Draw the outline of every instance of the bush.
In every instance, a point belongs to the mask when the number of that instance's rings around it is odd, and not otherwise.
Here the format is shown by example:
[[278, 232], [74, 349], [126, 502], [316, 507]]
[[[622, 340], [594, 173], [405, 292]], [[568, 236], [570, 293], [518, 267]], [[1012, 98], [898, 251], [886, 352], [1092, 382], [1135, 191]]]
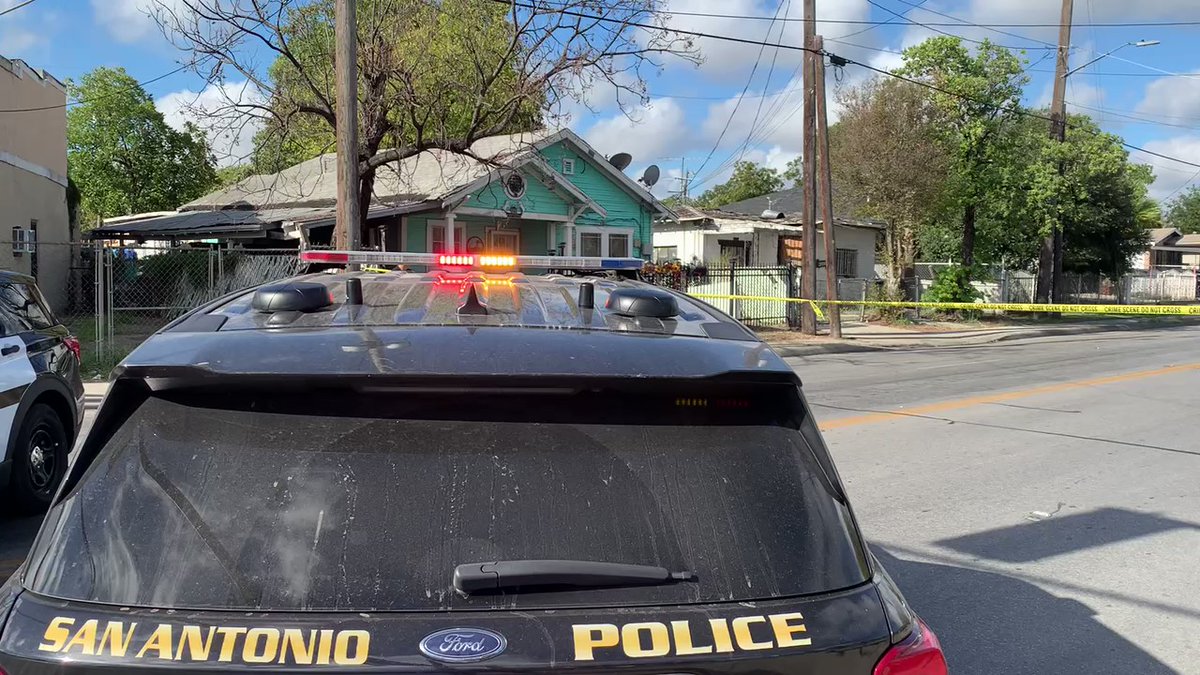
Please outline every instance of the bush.
[[[951, 266], [939, 272], [930, 288], [922, 296], [922, 301], [941, 303], [973, 303], [983, 298], [982, 294], [972, 284], [973, 273], [971, 269], [963, 266]], [[973, 310], [957, 310], [948, 313], [970, 319], [977, 319], [981, 313]]]
[[971, 284], [972, 278], [972, 269], [960, 266], [951, 266], [937, 273], [934, 281], [930, 288], [923, 295], [922, 300], [933, 302], [973, 303], [982, 297], [982, 294]]
[[[873, 302], [903, 302], [907, 299], [902, 288], [889, 289], [888, 284], [876, 284], [869, 290], [867, 300]], [[905, 307], [868, 307], [867, 317], [871, 320], [881, 320], [891, 323], [899, 322], [905, 320]]]

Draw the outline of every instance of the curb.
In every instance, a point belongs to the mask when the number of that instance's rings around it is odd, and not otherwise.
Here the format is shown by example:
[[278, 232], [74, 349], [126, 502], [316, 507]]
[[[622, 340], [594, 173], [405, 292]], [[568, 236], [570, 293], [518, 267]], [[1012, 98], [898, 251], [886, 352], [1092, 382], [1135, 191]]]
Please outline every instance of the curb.
[[851, 342], [843, 343], [827, 343], [808, 345], [771, 345], [772, 349], [783, 358], [828, 354], [857, 353], [883, 351], [892, 351], [898, 348], [863, 344], [857, 344]]

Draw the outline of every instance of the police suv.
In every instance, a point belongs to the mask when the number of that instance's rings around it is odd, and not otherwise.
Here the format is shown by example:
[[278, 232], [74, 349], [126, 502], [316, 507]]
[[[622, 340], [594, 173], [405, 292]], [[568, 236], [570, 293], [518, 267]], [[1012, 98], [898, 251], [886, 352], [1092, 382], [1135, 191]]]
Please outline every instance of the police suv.
[[636, 259], [306, 252], [309, 263], [400, 266], [392, 271], [337, 271], [305, 275], [228, 296], [184, 316], [145, 342], [123, 362], [24, 566], [0, 591], [0, 669], [7, 673], [307, 672], [694, 673], [944, 675], [947, 669], [936, 637], [913, 612], [867, 547], [794, 372], [748, 329], [702, 301], [629, 279], [643, 263]]
[[66, 471], [69, 452], [84, 413], [84, 390], [80, 374], [81, 345], [53, 315], [32, 277], [0, 270], [0, 498], [20, 512], [38, 512], [47, 507]]

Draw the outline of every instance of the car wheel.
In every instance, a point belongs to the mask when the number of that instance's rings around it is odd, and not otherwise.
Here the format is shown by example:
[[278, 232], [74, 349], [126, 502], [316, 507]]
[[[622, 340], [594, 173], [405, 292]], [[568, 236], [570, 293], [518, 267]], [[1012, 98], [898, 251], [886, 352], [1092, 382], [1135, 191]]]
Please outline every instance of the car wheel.
[[49, 505], [66, 470], [69, 447], [69, 437], [57, 413], [49, 406], [39, 403], [30, 408], [18, 433], [14, 448], [13, 467], [10, 483], [11, 499], [16, 509], [25, 513], [43, 512]]

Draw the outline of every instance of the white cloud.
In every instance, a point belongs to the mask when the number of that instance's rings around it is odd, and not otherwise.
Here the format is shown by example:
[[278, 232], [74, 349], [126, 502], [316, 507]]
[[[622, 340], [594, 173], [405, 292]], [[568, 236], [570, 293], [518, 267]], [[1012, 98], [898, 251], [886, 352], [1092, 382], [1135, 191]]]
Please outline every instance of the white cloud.
[[5, 27], [0, 33], [0, 44], [3, 48], [5, 55], [12, 57], [20, 57], [22, 53], [44, 42], [40, 35], [32, 31], [16, 27], [11, 28]]
[[156, 6], [163, 5], [174, 8], [181, 6], [179, 0], [91, 0], [94, 18], [97, 24], [104, 28], [113, 38], [120, 42], [129, 44], [141, 40], [154, 33], [158, 28], [151, 14]]
[[1173, 119], [1200, 121], [1200, 71], [1193, 77], [1166, 77], [1155, 80], [1147, 85], [1143, 99], [1136, 108], [1137, 113], [1155, 115]]
[[[675, 12], [667, 23], [671, 28], [735, 37], [753, 41], [798, 46], [803, 45], [803, 22], [795, 20], [801, 18], [800, 3], [794, 1], [786, 22], [763, 20], [734, 20], [717, 17], [684, 16], [682, 12], [728, 15], [745, 15], [769, 18], [775, 16], [778, 3], [755, 0], [670, 0], [666, 8], [667, 13]], [[774, 48], [706, 38], [696, 38], [696, 44], [705, 60], [698, 70], [708, 79], [728, 82], [747, 78], [754, 63], [761, 61], [755, 79], [763, 79], [774, 60], [776, 74], [793, 72], [801, 62], [803, 52], [795, 49], [780, 49], [776, 57]], [[818, 19], [861, 20], [869, 17], [869, 6], [866, 0], [842, 0], [818, 3]], [[830, 39], [862, 27], [827, 24]], [[849, 40], [873, 43], [877, 30]], [[846, 50], [839, 46], [838, 53]]]
[[618, 113], [595, 123], [581, 135], [602, 154], [609, 155], [619, 152], [630, 152], [638, 161], [652, 161], [665, 156], [678, 155], [685, 149], [691, 136], [687, 127], [684, 110], [673, 98], [659, 98], [651, 101], [648, 107], [638, 110], [634, 118]]
[[[1156, 179], [1151, 188], [1151, 195], [1158, 199], [1163, 199], [1197, 178], [1200, 171], [1197, 167], [1190, 166], [1137, 151], [1132, 151], [1131, 156], [1132, 161], [1153, 165]], [[1150, 141], [1143, 144], [1144, 149], [1200, 165], [1200, 136], [1194, 133], [1171, 138]]]
[[187, 121], [191, 121], [204, 130], [220, 166], [231, 166], [245, 161], [252, 152], [254, 135], [261, 126], [261, 120], [233, 109], [231, 104], [263, 101], [264, 97], [246, 81], [210, 85], [200, 92], [185, 90], [169, 93], [154, 102], [170, 126], [181, 131]]

